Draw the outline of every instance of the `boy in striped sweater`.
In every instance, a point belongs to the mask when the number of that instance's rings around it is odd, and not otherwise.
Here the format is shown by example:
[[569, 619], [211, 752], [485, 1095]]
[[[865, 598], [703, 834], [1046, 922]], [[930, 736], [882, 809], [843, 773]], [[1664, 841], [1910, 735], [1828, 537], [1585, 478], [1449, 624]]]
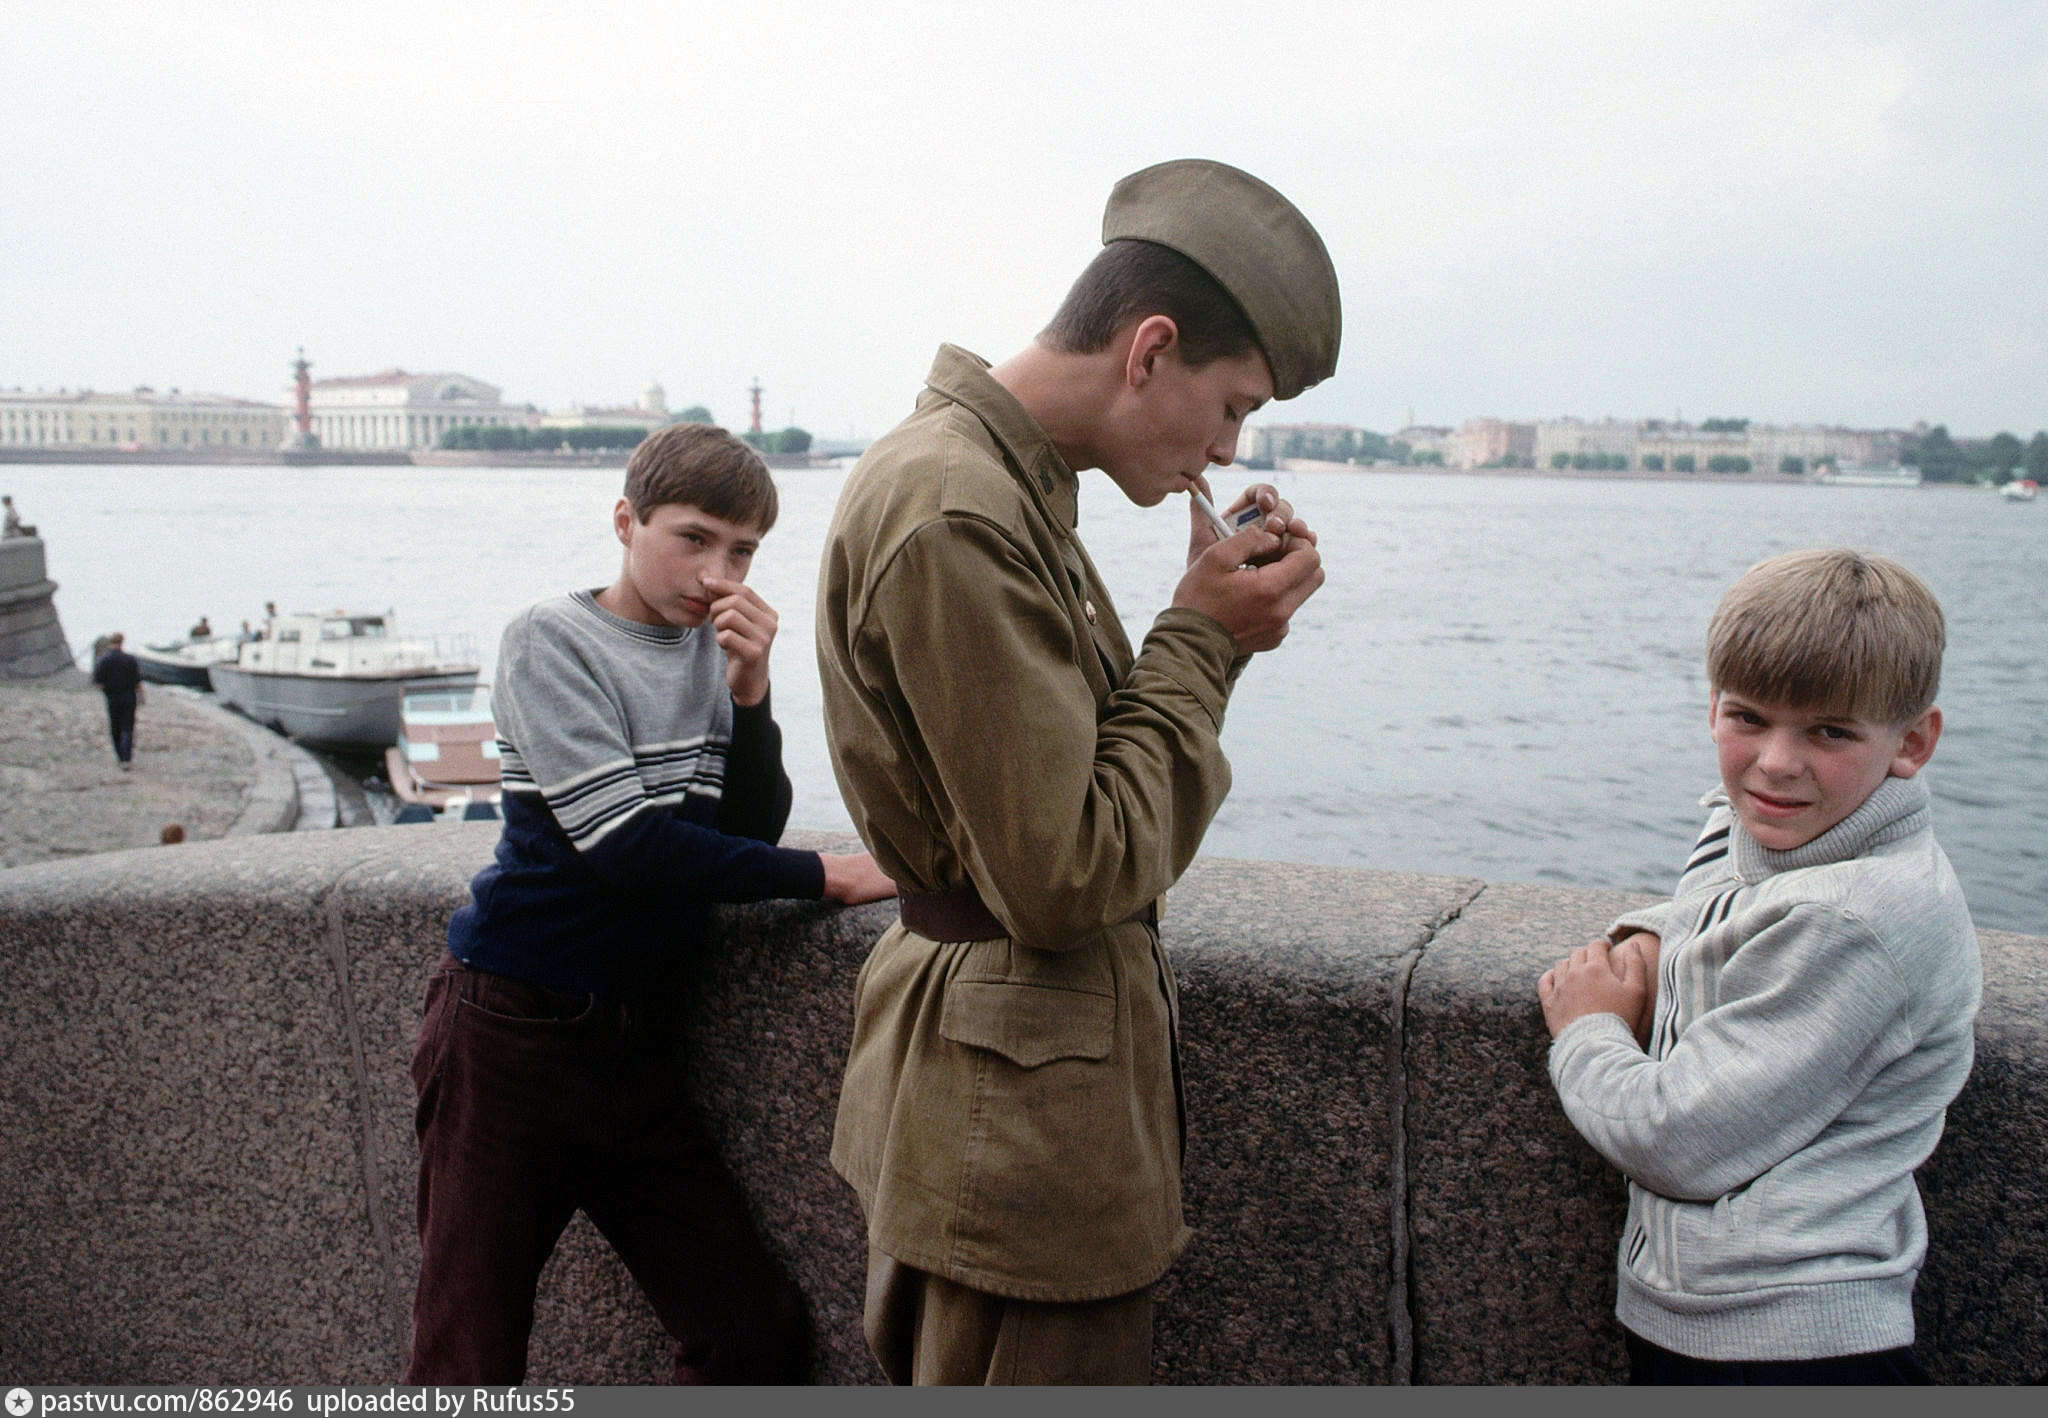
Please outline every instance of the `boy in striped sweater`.
[[1976, 936], [1958, 881], [1934, 839], [1924, 778], [1943, 720], [1934, 703], [1946, 633], [1939, 605], [1921, 582], [1897, 562], [1840, 549], [1788, 553], [1754, 566], [1723, 599], [1708, 630], [1710, 725], [1723, 782], [1704, 802], [1711, 813], [1671, 901], [1631, 913], [1541, 977], [1538, 992], [1552, 1037], [1548, 1070], [1571, 1123], [1629, 1179], [1630, 1208], [1620, 1247], [1617, 1307], [1636, 1383], [1927, 1383], [1913, 1352], [1913, 1292], [1928, 1238], [1914, 1171], [1931, 1153], [1971, 1065], [1981, 974]]
[[541, 601], [514, 620], [503, 634], [492, 701], [501, 739], [504, 825], [494, 858], [472, 881], [472, 900], [453, 915], [413, 1060], [420, 1153], [417, 1218], [422, 1248], [408, 1383], [517, 1383], [523, 1378], [537, 1277], [571, 1216], [581, 1208], [614, 1247], [676, 1341], [675, 1383], [804, 1382], [808, 1369], [808, 1324], [801, 1296], [758, 1240], [742, 1196], [689, 1102], [678, 1056], [679, 973], [702, 942], [712, 903], [794, 898], [863, 902], [895, 894], [868, 854], [822, 854], [777, 847], [792, 797], [770, 708], [768, 662], [777, 616], [743, 581], [777, 511], [776, 489], [760, 456], [721, 428], [681, 423], [652, 434], [634, 451], [613, 520], [623, 565], [611, 586]]

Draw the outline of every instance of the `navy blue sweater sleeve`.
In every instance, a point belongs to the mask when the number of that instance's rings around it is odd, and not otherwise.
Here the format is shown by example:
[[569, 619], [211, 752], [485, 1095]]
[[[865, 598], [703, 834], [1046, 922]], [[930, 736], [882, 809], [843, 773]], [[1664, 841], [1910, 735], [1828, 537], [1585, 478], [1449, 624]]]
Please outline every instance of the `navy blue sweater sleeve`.
[[717, 824], [722, 831], [770, 843], [779, 842], [793, 803], [793, 790], [782, 763], [782, 734], [772, 715], [768, 697], [754, 707], [734, 706], [732, 742], [728, 751], [726, 780]]
[[696, 900], [736, 903], [780, 898], [821, 899], [824, 891], [823, 865], [815, 852], [777, 847], [794, 795], [780, 759], [781, 734], [765, 701], [758, 707], [734, 710], [734, 728], [716, 826], [694, 823], [678, 813], [647, 809], [637, 812], [580, 855], [585, 863], [609, 885]]

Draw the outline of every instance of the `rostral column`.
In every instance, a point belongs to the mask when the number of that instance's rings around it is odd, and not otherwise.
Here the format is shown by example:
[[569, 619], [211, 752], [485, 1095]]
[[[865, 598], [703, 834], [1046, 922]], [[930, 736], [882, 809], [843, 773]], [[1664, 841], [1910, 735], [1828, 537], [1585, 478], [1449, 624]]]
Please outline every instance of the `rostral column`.
[[310, 410], [310, 366], [301, 347], [292, 367], [295, 373], [295, 400], [296, 432], [286, 443], [286, 448], [306, 450], [319, 448], [318, 438], [312, 433]]

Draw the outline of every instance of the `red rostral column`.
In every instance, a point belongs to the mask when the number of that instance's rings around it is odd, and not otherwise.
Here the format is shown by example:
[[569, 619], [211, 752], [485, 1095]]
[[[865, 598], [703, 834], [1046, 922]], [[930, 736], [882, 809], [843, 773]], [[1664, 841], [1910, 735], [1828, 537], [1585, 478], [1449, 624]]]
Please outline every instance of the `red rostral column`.
[[763, 391], [757, 379], [750, 385], [751, 405], [751, 420], [750, 431], [756, 433], [762, 432], [761, 409], [761, 395]]
[[304, 359], [302, 346], [298, 352], [298, 357], [292, 366], [295, 371], [295, 406], [297, 430], [302, 436], [311, 432], [310, 409], [310, 364]]

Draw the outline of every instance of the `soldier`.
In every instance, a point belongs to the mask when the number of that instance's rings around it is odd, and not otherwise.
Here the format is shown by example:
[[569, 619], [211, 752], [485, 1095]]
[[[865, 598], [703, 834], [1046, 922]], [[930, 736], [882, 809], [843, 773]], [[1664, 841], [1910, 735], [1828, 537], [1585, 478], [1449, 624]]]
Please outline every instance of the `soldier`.
[[1335, 270], [1313, 226], [1271, 186], [1221, 163], [1177, 160], [1125, 177], [1108, 201], [1101, 251], [1034, 342], [1000, 366], [943, 345], [913, 414], [864, 454], [844, 487], [821, 565], [817, 630], [827, 736], [840, 786], [863, 839], [901, 890], [901, 920], [879, 939], [862, 971], [832, 1157], [866, 1210], [870, 1250], [865, 1327], [869, 1345], [892, 1382], [1144, 1383], [1150, 1376], [1152, 1287], [1186, 1243], [1179, 1187], [1184, 1132], [1175, 1044], [1175, 979], [1158, 939], [1156, 901], [1187, 867], [1229, 785], [1218, 736], [1229, 689], [1253, 652], [1275, 648], [1324, 575], [1314, 535], [1270, 485], [1248, 486], [1227, 511], [1227, 538], [1191, 502], [1189, 559], [1172, 601], [1135, 655], [1076, 530], [1078, 472], [1100, 468], [1138, 506], [1207, 486], [1204, 469], [1231, 463], [1243, 420], [1271, 398], [1290, 398], [1334, 372], [1341, 325]]

